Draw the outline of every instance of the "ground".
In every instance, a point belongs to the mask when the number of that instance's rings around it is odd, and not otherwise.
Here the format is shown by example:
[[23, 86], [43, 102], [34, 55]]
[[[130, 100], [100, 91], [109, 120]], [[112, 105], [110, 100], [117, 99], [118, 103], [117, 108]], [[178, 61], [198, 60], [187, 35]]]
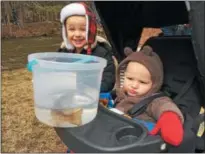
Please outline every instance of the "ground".
[[[33, 88], [32, 87], [32, 76], [31, 72], [28, 72], [25, 66], [27, 62], [27, 56], [29, 53], [55, 49], [59, 47], [61, 38], [60, 36], [55, 39], [51, 37], [43, 37], [33, 38], [32, 40], [26, 39], [25, 40], [11, 39], [8, 41], [2, 42], [2, 63], [3, 69], [2, 76], [2, 152], [18, 152], [22, 153], [33, 152], [41, 152], [39, 153], [48, 152], [66, 152], [66, 147], [59, 138], [56, 134], [53, 128], [45, 125], [39, 122], [36, 118], [34, 112]], [[142, 38], [139, 43], [142, 44], [145, 40], [151, 36], [156, 35], [161, 31], [157, 29], [145, 29], [142, 34]], [[31, 36], [28, 32], [29, 28], [26, 30], [21, 30], [17, 29], [15, 33], [20, 37], [24, 36]], [[37, 36], [41, 35], [43, 34], [38, 34], [38, 29], [33, 30]], [[29, 41], [33, 41], [37, 41], [35, 44]]]
[[61, 27], [60, 22], [52, 22], [46, 21], [48, 22], [42, 22], [28, 23], [24, 23], [23, 27], [20, 27], [16, 25], [12, 24], [11, 25], [11, 30], [8, 25], [3, 25], [2, 23], [2, 29], [1, 38], [13, 38], [26, 37], [43, 36], [51, 36], [56, 34], [60, 34], [61, 31], [60, 30]]
[[[36, 118], [34, 112], [33, 88], [32, 87], [32, 73], [27, 71], [26, 66], [27, 60], [27, 56], [29, 53], [41, 51], [45, 49], [50, 50], [54, 49], [58, 47], [60, 43], [50, 45], [51, 41], [51, 38], [37, 37], [39, 38], [25, 39], [14, 39], [2, 41], [2, 62], [3, 66], [2, 79], [2, 140], [2, 152], [18, 152], [22, 153], [33, 152], [66, 152], [66, 147], [59, 138], [56, 134], [53, 128], [45, 125], [39, 122]], [[52, 39], [53, 43], [58, 41], [58, 36], [56, 39]]]
[[33, 92], [31, 82], [31, 73], [26, 70], [25, 68], [20, 69], [6, 72], [3, 72], [2, 79], [2, 152], [45, 152], [65, 152], [66, 148], [54, 131], [54, 129], [45, 125], [41, 123], [35, 118], [33, 104]]

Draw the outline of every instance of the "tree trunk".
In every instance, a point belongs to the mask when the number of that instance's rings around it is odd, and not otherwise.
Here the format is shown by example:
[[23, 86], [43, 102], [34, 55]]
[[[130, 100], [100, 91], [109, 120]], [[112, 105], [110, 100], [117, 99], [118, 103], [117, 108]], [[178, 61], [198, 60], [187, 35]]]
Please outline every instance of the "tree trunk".
[[9, 28], [9, 35], [12, 36], [12, 29], [10, 21], [10, 17], [11, 13], [10, 15], [11, 9], [9, 2], [10, 1], [6, 2], [5, 3], [5, 8], [6, 12], [7, 24]]
[[1, 23], [5, 24], [7, 23], [6, 20], [7, 20], [6, 17], [5, 4], [5, 2], [0, 3], [2, 4], [1, 7], [2, 11], [1, 12], [1, 17], [3, 22]]
[[40, 23], [41, 21], [41, 10], [38, 15], [38, 19]]
[[34, 20], [34, 12], [32, 12], [32, 22], [36, 22]]
[[19, 9], [19, 16], [18, 14], [19, 18], [19, 23], [21, 28], [22, 27], [24, 26], [24, 20], [23, 17], [24, 19], [23, 14], [24, 10], [23, 12], [24, 7], [23, 9], [22, 4], [20, 4]]
[[49, 14], [47, 10], [46, 13], [46, 21], [49, 21]]

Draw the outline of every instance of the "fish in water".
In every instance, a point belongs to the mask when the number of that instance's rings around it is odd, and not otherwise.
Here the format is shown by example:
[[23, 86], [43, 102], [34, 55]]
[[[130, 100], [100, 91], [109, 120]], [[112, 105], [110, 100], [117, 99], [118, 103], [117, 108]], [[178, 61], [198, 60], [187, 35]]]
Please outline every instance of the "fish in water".
[[60, 124], [67, 122], [68, 122], [75, 125], [79, 126], [82, 125], [82, 115], [83, 109], [81, 108], [77, 108], [73, 109], [69, 109], [57, 110], [53, 110], [52, 109], [51, 114], [54, 120], [57, 124], [57, 125]]

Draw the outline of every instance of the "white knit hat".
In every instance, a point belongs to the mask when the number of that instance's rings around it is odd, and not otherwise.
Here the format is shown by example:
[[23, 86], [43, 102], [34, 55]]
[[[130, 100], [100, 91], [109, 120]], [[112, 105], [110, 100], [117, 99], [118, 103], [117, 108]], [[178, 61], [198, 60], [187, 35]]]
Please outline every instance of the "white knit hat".
[[[65, 43], [66, 48], [70, 50], [74, 49], [74, 46], [70, 44], [69, 40], [67, 38], [66, 33], [65, 20], [69, 17], [75, 15], [84, 15], [86, 18], [86, 40], [88, 44], [89, 48], [91, 45], [95, 40], [97, 30], [96, 25], [96, 19], [94, 14], [89, 9], [86, 4], [82, 3], [71, 3], [62, 8], [60, 15], [60, 20], [62, 24], [62, 36]], [[89, 52], [91, 52], [90, 50]]]

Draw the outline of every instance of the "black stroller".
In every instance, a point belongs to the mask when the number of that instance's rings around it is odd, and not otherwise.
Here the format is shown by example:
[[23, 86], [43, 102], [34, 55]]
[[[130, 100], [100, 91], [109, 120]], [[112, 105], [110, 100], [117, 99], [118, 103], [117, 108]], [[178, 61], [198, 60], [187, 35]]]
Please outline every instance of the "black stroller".
[[176, 103], [183, 113], [185, 118], [185, 125], [184, 123], [185, 135], [182, 144], [178, 147], [173, 147], [167, 144], [159, 136], [149, 136], [144, 126], [135, 122], [132, 120], [117, 114], [100, 105], [99, 106], [97, 117], [91, 122], [83, 126], [74, 128], [55, 128], [56, 132], [64, 143], [72, 150], [77, 153], [82, 152], [96, 153], [100, 152], [115, 153], [160, 152], [175, 152], [179, 153], [188, 152], [204, 152], [204, 122], [204, 114], [199, 114], [204, 107], [205, 99], [205, 61], [204, 38], [204, 2], [172, 2], [137, 1], [129, 2], [103, 2], [98, 1], [94, 2], [100, 17], [104, 29], [107, 36], [113, 47], [113, 53], [120, 62], [124, 58], [123, 47], [128, 46], [135, 50], [140, 39], [143, 28], [149, 27], [156, 28], [173, 25], [190, 23], [192, 26], [192, 36], [165, 36], [161, 35], [156, 37], [149, 38], [143, 45], [150, 45], [154, 51], [158, 53], [161, 58], [164, 65], [165, 78], [162, 90], [168, 94]]

